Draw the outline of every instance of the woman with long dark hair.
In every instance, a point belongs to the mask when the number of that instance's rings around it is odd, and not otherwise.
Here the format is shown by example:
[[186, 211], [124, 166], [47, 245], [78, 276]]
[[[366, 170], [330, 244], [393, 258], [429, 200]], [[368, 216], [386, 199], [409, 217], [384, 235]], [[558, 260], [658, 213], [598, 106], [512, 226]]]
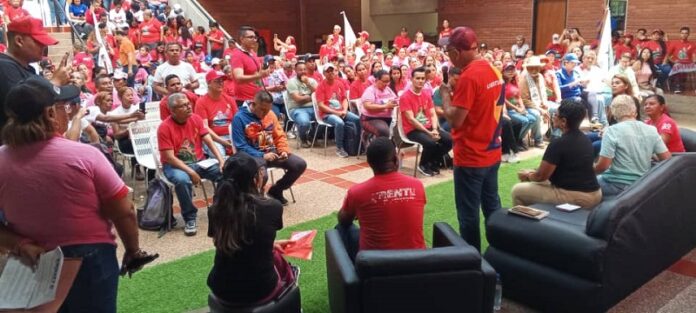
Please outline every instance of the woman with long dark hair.
[[663, 92], [652, 85], [652, 79], [656, 78], [658, 73], [653, 59], [652, 52], [649, 48], [642, 48], [639, 53], [637, 60], [632, 64], [639, 90], [637, 92], [642, 96], [646, 96]]
[[254, 158], [243, 152], [238, 152], [226, 161], [223, 171], [223, 178], [217, 187], [216, 198], [209, 212], [210, 227], [208, 234], [213, 240], [216, 250], [214, 263], [208, 278], [207, 283], [217, 301], [236, 305], [259, 304], [267, 302], [275, 298], [287, 287], [295, 283], [295, 278], [289, 265], [278, 252], [277, 245], [282, 245], [287, 242], [275, 242], [276, 232], [283, 227], [282, 219], [283, 207], [279, 201], [263, 196], [263, 186], [265, 169], [258, 164]]
[[392, 90], [398, 94], [401, 91], [406, 87], [406, 81], [402, 76], [401, 70], [399, 66], [392, 66], [389, 72], [391, 81], [389, 86]]

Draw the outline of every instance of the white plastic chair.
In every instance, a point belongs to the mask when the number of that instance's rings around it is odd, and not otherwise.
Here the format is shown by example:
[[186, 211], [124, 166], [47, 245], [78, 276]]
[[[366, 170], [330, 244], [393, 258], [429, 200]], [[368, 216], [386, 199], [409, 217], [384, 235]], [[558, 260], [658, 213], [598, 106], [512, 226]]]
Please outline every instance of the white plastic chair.
[[398, 137], [399, 142], [397, 144], [397, 153], [400, 159], [400, 168], [402, 165], [402, 157], [401, 153], [403, 144], [410, 145], [412, 146], [408, 147], [404, 148], [416, 148], [416, 155], [414, 167], [414, 172], [413, 176], [417, 178], [417, 172], [420, 154], [422, 153], [422, 145], [412, 140], [408, 139], [403, 129], [402, 119], [401, 114], [398, 107], [395, 107], [392, 112], [392, 129], [391, 133], [393, 142], [395, 137], [399, 136]]
[[[289, 101], [289, 95], [287, 91], [283, 91], [282, 94], [283, 100], [285, 104], [287, 113], [287, 118], [285, 122], [284, 129], [287, 135], [289, 128], [288, 130], [291, 121], [292, 123], [292, 127], [291, 131], [295, 132], [296, 137], [300, 137], [299, 136], [297, 125], [292, 117], [292, 116], [287, 108]], [[297, 138], [297, 147], [299, 150], [300, 146], [300, 140], [301, 139]]]
[[145, 118], [147, 120], [160, 120], [160, 110], [159, 101], [154, 101], [150, 102], [145, 103], [145, 113], [146, 111]]
[[[359, 141], [358, 152], [356, 155], [356, 159], [359, 159], [361, 154], [363, 143], [363, 141], [365, 141], [369, 139], [364, 137], [369, 136], [371, 136], [371, 134], [365, 132], [364, 128], [362, 127], [361, 126], [361, 131], [359, 135]], [[362, 113], [362, 104], [360, 98], [356, 98], [358, 99], [349, 100], [349, 105], [350, 107], [354, 107], [361, 122], [362, 118], [361, 119]]]
[[[137, 121], [129, 124], [128, 127], [129, 138], [131, 142], [134, 152], [133, 158], [134, 157], [139, 165], [144, 167], [148, 170], [158, 170], [151, 156], [152, 150], [149, 140], [152, 135], [156, 136], [157, 131], [160, 121], [146, 120], [142, 121]], [[150, 185], [146, 174], [145, 186]], [[133, 193], [133, 200], [135, 197], [135, 193]]]
[[314, 146], [319, 129], [322, 125], [324, 128], [324, 156], [326, 156], [326, 152], [328, 139], [328, 129], [334, 126], [326, 122], [321, 118], [319, 112], [319, 107], [316, 98], [316, 94], [313, 92], [311, 96], [312, 100], [312, 104], [315, 118], [317, 125], [310, 148], [311, 150]]

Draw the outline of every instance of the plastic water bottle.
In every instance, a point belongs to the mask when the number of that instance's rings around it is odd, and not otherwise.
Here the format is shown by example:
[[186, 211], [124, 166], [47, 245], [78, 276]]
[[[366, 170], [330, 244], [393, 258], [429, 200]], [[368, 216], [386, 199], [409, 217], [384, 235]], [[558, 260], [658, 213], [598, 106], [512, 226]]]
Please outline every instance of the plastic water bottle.
[[497, 311], [501, 309], [502, 299], [502, 283], [500, 279], [500, 275], [496, 273], [496, 282], [494, 300], [494, 310]]

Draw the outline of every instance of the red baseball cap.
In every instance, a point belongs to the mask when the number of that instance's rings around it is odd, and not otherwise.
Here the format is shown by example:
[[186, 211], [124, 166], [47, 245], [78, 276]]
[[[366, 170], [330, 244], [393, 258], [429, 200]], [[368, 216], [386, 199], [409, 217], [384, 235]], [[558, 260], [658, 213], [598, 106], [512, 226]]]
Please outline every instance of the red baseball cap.
[[58, 40], [57, 40], [46, 33], [44, 29], [42, 20], [31, 17], [22, 17], [22, 18], [15, 20], [8, 24], [7, 31], [19, 34], [29, 35], [35, 40], [40, 43], [44, 45], [49, 46], [58, 44]]
[[224, 80], [228, 79], [227, 78], [227, 77], [223, 72], [219, 71], [211, 70], [206, 75], [206, 82], [209, 82], [213, 80], [221, 78]]
[[451, 33], [450, 37], [444, 37], [439, 40], [438, 43], [441, 46], [450, 46], [460, 50], [471, 50], [478, 47], [478, 42], [476, 34], [472, 28], [466, 27], [456, 27]]

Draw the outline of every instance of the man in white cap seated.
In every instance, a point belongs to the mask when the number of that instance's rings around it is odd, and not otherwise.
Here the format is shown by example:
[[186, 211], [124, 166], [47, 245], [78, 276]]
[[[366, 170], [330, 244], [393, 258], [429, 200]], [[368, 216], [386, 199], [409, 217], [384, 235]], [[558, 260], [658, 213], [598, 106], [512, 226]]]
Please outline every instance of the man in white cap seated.
[[344, 131], [345, 123], [352, 123], [359, 137], [360, 131], [360, 118], [353, 113], [348, 111], [348, 102], [346, 85], [337, 79], [337, 71], [334, 63], [327, 63], [323, 68], [324, 79], [318, 86], [315, 92], [320, 117], [326, 122], [333, 125], [337, 149], [336, 154], [340, 157], [344, 158], [350, 156], [345, 148]]

